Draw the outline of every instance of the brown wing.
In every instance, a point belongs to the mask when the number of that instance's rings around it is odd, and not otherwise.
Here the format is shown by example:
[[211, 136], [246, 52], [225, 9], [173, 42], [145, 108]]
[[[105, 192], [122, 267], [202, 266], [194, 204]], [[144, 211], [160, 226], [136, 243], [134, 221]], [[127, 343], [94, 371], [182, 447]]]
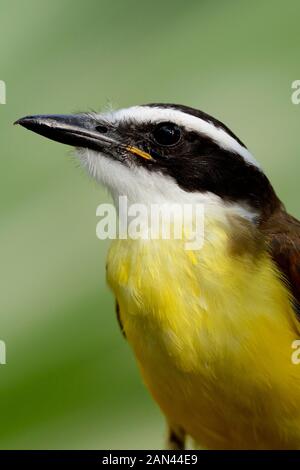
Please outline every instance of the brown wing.
[[[115, 301], [115, 307], [117, 320], [122, 334], [124, 337], [125, 338], [126, 338], [126, 334], [122, 323], [120, 313], [120, 308], [117, 299]], [[106, 274], [107, 272], [108, 266], [106, 262]]]
[[281, 209], [261, 227], [267, 238], [271, 255], [287, 283], [294, 297], [294, 307], [297, 315], [300, 321], [300, 222], [296, 219], [288, 214], [282, 209]]
[[126, 338], [126, 334], [121, 320], [120, 313], [120, 309], [117, 299], [116, 301], [116, 313], [117, 319], [121, 332], [124, 337], [125, 338]]

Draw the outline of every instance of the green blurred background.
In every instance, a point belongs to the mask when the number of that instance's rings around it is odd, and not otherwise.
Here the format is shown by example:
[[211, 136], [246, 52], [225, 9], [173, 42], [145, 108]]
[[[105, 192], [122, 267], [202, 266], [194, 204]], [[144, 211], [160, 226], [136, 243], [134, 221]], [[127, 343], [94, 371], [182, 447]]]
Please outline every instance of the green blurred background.
[[0, 338], [7, 344], [7, 365], [0, 366], [0, 448], [158, 448], [163, 445], [164, 421], [142, 384], [129, 347], [122, 338], [115, 319], [113, 298], [105, 284], [105, 255], [108, 244], [96, 239], [96, 206], [109, 196], [79, 169], [68, 148], [13, 126], [13, 121], [27, 114], [61, 113], [104, 108], [109, 102], [118, 107], [154, 101], [177, 102], [200, 108], [224, 120], [249, 147], [260, 161], [289, 210], [299, 217], [299, 135], [300, 107], [291, 103], [291, 82], [300, 78], [299, 47], [300, 1], [247, 1], [109, 0], [0, 0], [0, 77], [7, 85], [7, 105], [0, 105], [0, 172], [1, 176], [0, 269]]

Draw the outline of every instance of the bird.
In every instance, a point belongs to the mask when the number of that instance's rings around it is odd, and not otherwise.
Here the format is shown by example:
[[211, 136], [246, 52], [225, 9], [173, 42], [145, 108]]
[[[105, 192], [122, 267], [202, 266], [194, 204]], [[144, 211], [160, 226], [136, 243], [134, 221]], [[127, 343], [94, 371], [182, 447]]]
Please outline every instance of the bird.
[[202, 249], [187, 250], [183, 239], [136, 239], [116, 237], [111, 243], [107, 259], [107, 280], [116, 300], [116, 312], [121, 329], [135, 356], [143, 381], [164, 415], [167, 426], [166, 448], [183, 450], [190, 440], [197, 449], [300, 449], [300, 367], [292, 361], [293, 343], [300, 336], [300, 222], [288, 213], [261, 166], [241, 140], [222, 122], [206, 113], [188, 106], [168, 103], [153, 103], [97, 113], [91, 112], [66, 115], [38, 115], [22, 117], [16, 123], [49, 139], [75, 147], [80, 161], [92, 177], [108, 189], [117, 207], [120, 196], [126, 196], [130, 205], [140, 203], [148, 207], [152, 204], [201, 204], [205, 211]]

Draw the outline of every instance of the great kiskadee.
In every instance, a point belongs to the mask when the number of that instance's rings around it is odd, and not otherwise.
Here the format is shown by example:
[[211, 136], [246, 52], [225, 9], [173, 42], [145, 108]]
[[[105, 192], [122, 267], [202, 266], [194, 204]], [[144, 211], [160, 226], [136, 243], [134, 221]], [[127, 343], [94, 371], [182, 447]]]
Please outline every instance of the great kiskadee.
[[100, 114], [30, 116], [20, 119], [17, 123], [48, 138], [79, 148], [79, 158], [90, 174], [107, 187], [116, 202], [120, 195], [125, 195], [130, 203], [203, 203], [205, 210], [204, 242], [201, 249], [192, 252], [184, 249], [183, 240], [119, 239], [113, 241], [108, 255], [107, 279], [116, 297], [118, 318], [122, 329], [134, 352], [144, 381], [166, 418], [169, 428], [168, 448], [184, 449], [185, 436], [191, 436], [200, 447], [210, 449], [300, 449], [300, 367], [291, 360], [293, 342], [300, 337], [298, 316], [300, 312], [300, 222], [288, 214], [263, 171], [243, 143], [221, 122], [203, 112], [182, 105], [166, 104], [151, 104]]

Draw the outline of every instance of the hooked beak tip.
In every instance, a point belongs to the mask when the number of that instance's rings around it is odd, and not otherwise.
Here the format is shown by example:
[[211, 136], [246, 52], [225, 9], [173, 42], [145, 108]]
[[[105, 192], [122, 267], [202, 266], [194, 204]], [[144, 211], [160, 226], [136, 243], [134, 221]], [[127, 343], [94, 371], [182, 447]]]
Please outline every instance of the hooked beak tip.
[[12, 124], [15, 125], [21, 125], [23, 127], [28, 127], [35, 122], [36, 122], [36, 118], [32, 116], [26, 116], [17, 120]]
[[21, 118], [17, 120], [12, 124], [15, 125], [23, 125], [23, 122], [24, 118]]

